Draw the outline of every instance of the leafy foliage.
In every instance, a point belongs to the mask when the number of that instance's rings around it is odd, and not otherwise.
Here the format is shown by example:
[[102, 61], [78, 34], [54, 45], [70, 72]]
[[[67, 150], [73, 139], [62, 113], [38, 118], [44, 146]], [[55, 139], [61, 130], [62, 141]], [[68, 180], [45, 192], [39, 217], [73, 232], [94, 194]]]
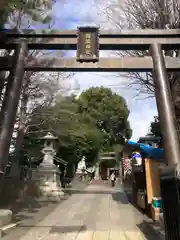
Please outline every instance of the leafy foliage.
[[[76, 163], [84, 156], [86, 157], [87, 164], [92, 165], [96, 160], [100, 149], [109, 147], [118, 142], [122, 142], [122, 137], [130, 138], [131, 134], [131, 130], [127, 119], [129, 114], [125, 101], [122, 97], [112, 93], [110, 89], [102, 88], [92, 88], [82, 93], [78, 100], [73, 97], [75, 96], [67, 97], [59, 97], [55, 103], [48, 106], [41, 107], [35, 109], [28, 124], [29, 126], [24, 142], [24, 149], [29, 158], [32, 158], [32, 153], [40, 158], [40, 143], [38, 144], [34, 139], [38, 139], [46, 133], [50, 131], [53, 134], [58, 137], [59, 142], [57, 150], [57, 156], [69, 162], [69, 164]], [[119, 138], [119, 134], [121, 134]]]
[[[83, 155], [85, 148], [87, 153], [87, 150], [92, 148], [92, 142], [94, 142], [90, 140], [90, 134], [88, 134], [89, 129], [82, 119], [78, 112], [78, 105], [76, 101], [73, 97], [68, 97], [62, 98], [61, 96], [54, 105], [46, 106], [35, 109], [30, 120], [29, 125], [28, 131], [26, 134], [27, 137], [32, 138], [32, 136], [37, 139], [46, 134], [46, 132], [50, 132], [58, 137], [59, 141], [58, 151], [57, 152], [57, 156], [64, 159], [69, 162], [75, 161], [79, 161]], [[91, 136], [97, 132], [92, 130], [91, 132]], [[39, 145], [34, 144], [34, 148], [39, 148]], [[26, 148], [29, 149], [30, 145]]]
[[88, 114], [91, 116], [99, 130], [103, 133], [105, 138], [111, 145], [115, 144], [122, 143], [123, 139], [125, 138], [129, 139], [132, 134], [128, 120], [129, 112], [127, 105], [124, 99], [120, 96], [112, 92], [110, 89], [101, 87], [102, 88], [91, 88], [85, 92], [82, 93], [79, 99], [80, 107], [80, 112]]
[[[12, 142], [12, 147], [15, 151], [16, 159], [20, 158], [19, 154], [24, 136], [24, 133], [29, 126], [28, 124], [31, 117], [32, 112], [35, 108], [44, 106], [44, 102], [49, 103], [53, 101], [56, 94], [59, 89], [59, 79], [62, 74], [60, 73], [53, 74], [49, 73], [42, 73], [26, 72], [24, 78], [24, 83], [23, 88], [21, 94], [21, 98], [19, 102], [17, 117], [17, 121], [15, 125], [15, 129], [17, 133], [15, 141]], [[29, 33], [36, 32], [35, 28], [37, 24], [43, 25], [48, 30], [41, 30], [41, 33], [54, 32], [50, 29], [51, 19], [51, 15], [52, 5], [54, 1], [29, 0], [19, 1], [10, 0], [6, 6], [2, 11], [2, 13], [0, 16], [0, 20], [1, 28], [6, 27], [13, 30], [11, 32], [19, 32], [23, 33], [24, 29], [29, 29], [28, 31]], [[28, 53], [29, 57], [28, 60], [33, 62], [33, 57], [38, 55], [39, 56], [44, 54], [44, 52], [33, 50]], [[25, 145], [34, 151], [33, 146], [31, 139], [32, 135], [27, 135], [29, 137], [25, 136]], [[7, 78], [6, 80], [4, 76], [0, 76], [1, 80], [2, 89], [0, 88], [1, 95], [1, 99], [3, 99], [3, 91], [6, 86]], [[36, 151], [31, 153], [30, 153], [28, 149], [28, 156], [36, 155]], [[38, 39], [38, 41], [44, 41], [48, 41], [48, 39]], [[10, 52], [6, 51], [6, 55], [10, 55]], [[36, 39], [30, 39], [33, 41], [37, 41]]]
[[[0, 9], [0, 26], [1, 30], [3, 28], [5, 23], [15, 24], [14, 25], [14, 27], [17, 27], [17, 22], [13, 22], [15, 16], [17, 19], [17, 15], [19, 15], [20, 19], [23, 15], [24, 21], [26, 18], [26, 23], [27, 21], [30, 26], [32, 22], [36, 23], [37, 22], [44, 23], [42, 24], [48, 23], [51, 21], [51, 17], [52, 1], [50, 0], [45, 1], [37, 0], [36, 1], [32, 0], [27, 0], [19, 1], [9, 0], [3, 9]], [[18, 22], [18, 25], [22, 23], [22, 18], [19, 24]]]

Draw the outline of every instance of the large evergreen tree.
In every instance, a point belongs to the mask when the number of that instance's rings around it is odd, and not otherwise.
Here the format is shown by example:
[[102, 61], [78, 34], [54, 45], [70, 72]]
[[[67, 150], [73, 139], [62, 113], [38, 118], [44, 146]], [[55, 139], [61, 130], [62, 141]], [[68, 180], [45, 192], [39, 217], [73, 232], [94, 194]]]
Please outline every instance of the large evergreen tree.
[[101, 87], [101, 88], [95, 87], [87, 90], [80, 95], [79, 100], [80, 110], [81, 114], [85, 113], [91, 116], [99, 130], [104, 133], [106, 137], [108, 142], [112, 144], [116, 144], [123, 143], [124, 139], [128, 139], [132, 136], [132, 131], [128, 120], [129, 112], [126, 102], [124, 98], [112, 92], [111, 89]]

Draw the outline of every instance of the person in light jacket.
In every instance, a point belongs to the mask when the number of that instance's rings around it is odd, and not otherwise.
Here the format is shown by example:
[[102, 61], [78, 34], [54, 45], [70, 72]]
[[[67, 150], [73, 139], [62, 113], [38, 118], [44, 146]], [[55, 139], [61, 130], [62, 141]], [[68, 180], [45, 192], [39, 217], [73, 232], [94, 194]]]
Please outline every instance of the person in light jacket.
[[111, 186], [114, 187], [115, 185], [116, 177], [114, 172], [112, 172], [111, 176], [110, 174]]

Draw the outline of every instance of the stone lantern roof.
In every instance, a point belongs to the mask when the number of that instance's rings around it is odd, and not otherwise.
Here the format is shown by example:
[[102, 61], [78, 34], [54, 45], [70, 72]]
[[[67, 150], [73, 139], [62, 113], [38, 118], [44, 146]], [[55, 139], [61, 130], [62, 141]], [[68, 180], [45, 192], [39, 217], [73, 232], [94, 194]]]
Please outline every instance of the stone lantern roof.
[[57, 140], [58, 138], [54, 136], [49, 132], [48, 132], [46, 136], [45, 136], [40, 139], [47, 140]]

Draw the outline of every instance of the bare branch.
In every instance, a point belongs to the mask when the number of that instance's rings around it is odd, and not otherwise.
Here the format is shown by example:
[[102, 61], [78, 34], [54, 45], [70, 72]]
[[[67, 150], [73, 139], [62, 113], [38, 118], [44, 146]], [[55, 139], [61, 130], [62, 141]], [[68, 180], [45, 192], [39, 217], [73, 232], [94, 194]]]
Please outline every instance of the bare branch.
[[[103, 8], [101, 11], [106, 17], [108, 24], [113, 27], [120, 30], [127, 29], [144, 29], [148, 28], [155, 29], [173, 29], [180, 28], [180, 1], [162, 0], [126, 0], [122, 1], [118, 0], [116, 2], [110, 1], [107, 7]], [[133, 87], [137, 88], [139, 94], [146, 94], [150, 97], [154, 97], [154, 84], [153, 79], [151, 73], [131, 73], [129, 74], [123, 74], [119, 75], [131, 80], [127, 83], [127, 87]], [[177, 88], [177, 84], [179, 83], [179, 73], [169, 73], [168, 76], [174, 99], [177, 97], [177, 91], [180, 87]], [[129, 51], [123, 52], [121, 51], [116, 54], [120, 56], [137, 56], [141, 57], [150, 55], [147, 51]], [[180, 51], [166, 51], [165, 54], [166, 56], [179, 57]]]

